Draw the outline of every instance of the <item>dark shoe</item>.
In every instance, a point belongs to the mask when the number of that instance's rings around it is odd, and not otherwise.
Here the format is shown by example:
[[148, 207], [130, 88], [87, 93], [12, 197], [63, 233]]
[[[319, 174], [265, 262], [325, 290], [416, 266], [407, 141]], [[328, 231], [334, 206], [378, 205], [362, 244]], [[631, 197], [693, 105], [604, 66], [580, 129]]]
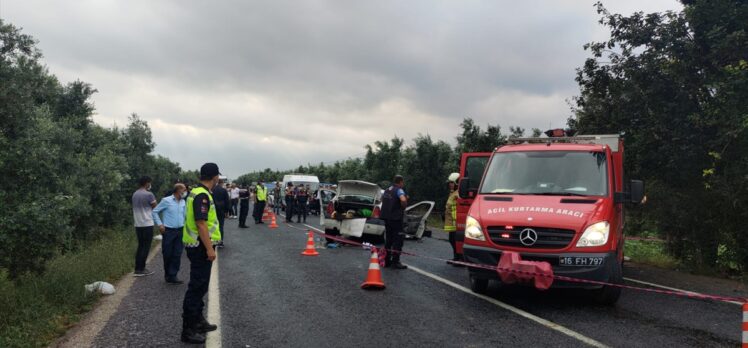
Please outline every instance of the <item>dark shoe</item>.
[[181, 341], [186, 343], [195, 344], [201, 344], [205, 343], [206, 338], [204, 334], [197, 331], [191, 328], [183, 328], [181, 336]]
[[260, 224], [264, 224], [264, 222], [262, 221], [257, 222]]
[[206, 319], [205, 318], [201, 318], [201, 320], [195, 327], [196, 330], [203, 333], [209, 332], [217, 330], [217, 325], [212, 324], [208, 323]]
[[181, 280], [177, 278], [173, 278], [171, 279], [167, 279], [166, 282], [167, 283], [171, 285], [177, 285], [185, 283]]
[[135, 277], [139, 277], [148, 276], [153, 274], [156, 272], [146, 269], [139, 271], [135, 271], [134, 274]]
[[401, 270], [402, 270], [409, 268], [405, 265], [399, 262], [393, 262], [390, 267], [391, 268]]
[[249, 227], [245, 225], [242, 225], [238, 227], [241, 228], [245, 228], [243, 229], [249, 228]]

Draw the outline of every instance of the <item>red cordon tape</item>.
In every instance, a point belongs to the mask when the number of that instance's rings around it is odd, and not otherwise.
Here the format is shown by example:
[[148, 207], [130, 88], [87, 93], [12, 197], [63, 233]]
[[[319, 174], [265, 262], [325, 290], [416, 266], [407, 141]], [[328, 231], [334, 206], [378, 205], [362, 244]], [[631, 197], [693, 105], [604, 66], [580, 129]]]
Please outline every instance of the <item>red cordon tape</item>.
[[[719, 301], [722, 302], [736, 302], [743, 303], [743, 320], [743, 348], [748, 348], [748, 326], [747, 322], [748, 318], [748, 298], [730, 297], [714, 295], [692, 293], [639, 287], [592, 280], [589, 280], [536, 272], [531, 272], [494, 266], [473, 263], [462, 261], [456, 261], [404, 251], [400, 251], [400, 255], [406, 255], [456, 264], [463, 265], [468, 267], [492, 270], [496, 272], [514, 273], [528, 277], [547, 277], [556, 280], [596, 285], [617, 287], [625, 289], [683, 297], [695, 299]], [[339, 242], [351, 245], [369, 248], [376, 248], [382, 254], [389, 252], [394, 253], [399, 251], [382, 248], [378, 248], [353, 241], [340, 237], [330, 235], [311, 229], [311, 232]], [[307, 231], [295, 226], [287, 225], [294, 229]], [[380, 263], [382, 263], [383, 257], [380, 256]]]

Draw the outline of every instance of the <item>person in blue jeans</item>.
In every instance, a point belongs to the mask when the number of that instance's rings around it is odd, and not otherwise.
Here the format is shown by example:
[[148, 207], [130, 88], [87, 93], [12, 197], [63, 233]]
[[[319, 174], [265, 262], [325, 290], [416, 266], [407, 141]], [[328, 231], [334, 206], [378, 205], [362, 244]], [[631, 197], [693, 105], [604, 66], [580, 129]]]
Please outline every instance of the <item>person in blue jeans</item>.
[[174, 188], [173, 194], [162, 199], [153, 211], [153, 220], [158, 227], [162, 235], [162, 251], [164, 264], [165, 278], [166, 282], [170, 284], [181, 284], [184, 282], [179, 280], [177, 276], [180, 268], [182, 252], [184, 248], [182, 240], [182, 234], [185, 218], [186, 203], [184, 198], [186, 190], [185, 184], [177, 183]]

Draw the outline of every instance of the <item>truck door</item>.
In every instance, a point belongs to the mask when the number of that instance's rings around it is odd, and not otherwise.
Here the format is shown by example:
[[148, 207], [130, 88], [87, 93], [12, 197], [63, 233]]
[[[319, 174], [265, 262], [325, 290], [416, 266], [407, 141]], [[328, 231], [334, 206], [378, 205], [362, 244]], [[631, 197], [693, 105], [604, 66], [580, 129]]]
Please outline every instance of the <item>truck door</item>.
[[[481, 153], [463, 153], [461, 157], [460, 168], [460, 180], [467, 180], [468, 191], [472, 193], [477, 190], [483, 177], [487, 163], [492, 153], [490, 152], [483, 152]], [[465, 196], [458, 196], [457, 205], [457, 218], [456, 222], [458, 231], [464, 231], [467, 214], [473, 201], [475, 198], [475, 194], [468, 194]]]

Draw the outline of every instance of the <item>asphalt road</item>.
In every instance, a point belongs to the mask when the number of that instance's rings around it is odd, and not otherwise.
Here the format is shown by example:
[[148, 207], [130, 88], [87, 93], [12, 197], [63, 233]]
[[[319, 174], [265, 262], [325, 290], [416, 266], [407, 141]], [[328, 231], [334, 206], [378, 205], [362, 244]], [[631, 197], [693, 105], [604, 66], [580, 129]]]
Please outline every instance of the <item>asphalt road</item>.
[[[499, 346], [570, 347], [590, 345], [629, 347], [671, 346], [688, 347], [738, 346], [740, 341], [741, 308], [735, 304], [710, 302], [625, 290], [616, 307], [599, 307], [587, 303], [584, 293], [573, 291], [556, 291], [540, 292], [526, 287], [489, 287], [488, 297], [482, 298], [458, 288], [469, 286], [466, 270], [428, 259], [403, 256], [403, 262], [416, 267], [406, 270], [382, 270], [387, 289], [382, 291], [366, 291], [359, 288], [367, 274], [369, 253], [359, 248], [319, 249], [320, 257], [301, 257], [307, 237], [304, 224], [281, 225], [279, 229], [269, 229], [267, 225], [251, 225], [250, 229], [237, 229], [237, 220], [227, 220], [226, 247], [219, 251], [219, 275], [218, 289], [221, 332], [209, 334], [208, 346], [239, 347], [338, 347], [365, 346], [400, 347], [495, 347]], [[160, 257], [156, 257], [148, 267], [157, 271], [156, 275], [136, 280], [130, 292], [94, 342], [96, 346], [179, 346], [181, 302], [187, 285], [171, 286], [163, 283]], [[421, 241], [407, 241], [404, 248], [426, 255], [446, 257], [452, 254], [448, 242], [435, 238], [426, 238]], [[188, 263], [185, 257], [181, 277], [186, 280]], [[310, 224], [316, 227], [319, 218], [309, 217]]]

